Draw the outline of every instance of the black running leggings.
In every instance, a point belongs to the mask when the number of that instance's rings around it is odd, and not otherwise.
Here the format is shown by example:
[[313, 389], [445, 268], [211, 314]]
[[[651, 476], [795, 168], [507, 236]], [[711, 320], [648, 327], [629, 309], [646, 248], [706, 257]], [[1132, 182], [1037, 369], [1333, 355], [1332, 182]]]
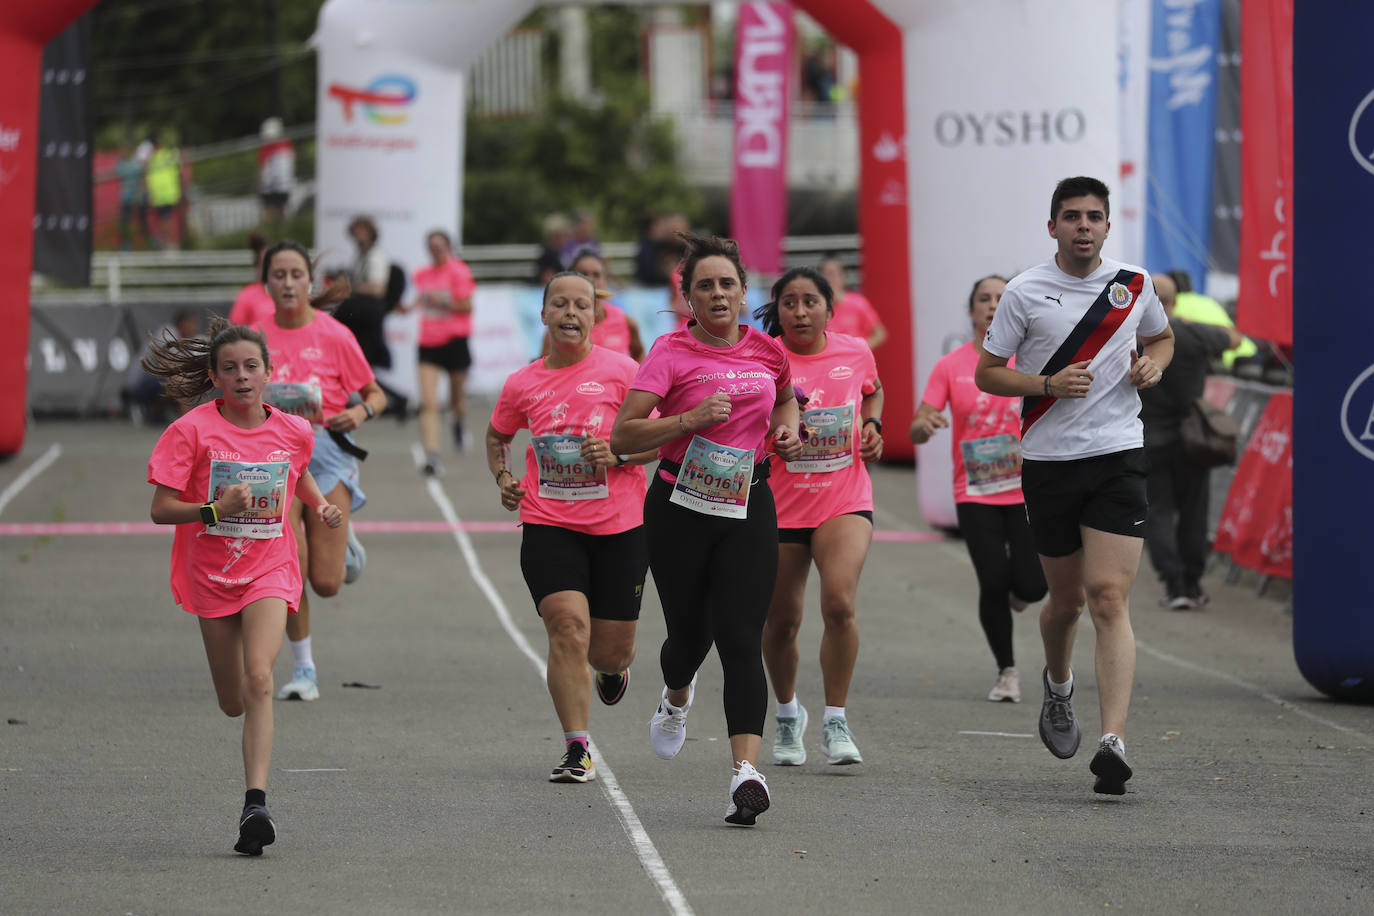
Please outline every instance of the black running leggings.
[[955, 505], [959, 528], [974, 566], [979, 586], [979, 619], [999, 669], [1015, 666], [1012, 639], [1012, 621], [1009, 599], [1010, 593], [1027, 602], [1039, 601], [1047, 592], [1047, 585], [1026, 516], [1024, 504], [1000, 505], [960, 502]]
[[665, 617], [667, 634], [659, 657], [666, 687], [675, 690], [688, 686], [714, 642], [724, 675], [724, 705], [728, 734], [761, 735], [769, 697], [761, 652], [761, 636], [773, 591], [778, 561], [778, 540], [774, 499], [766, 479], [751, 486], [746, 519], [710, 517], [668, 501], [673, 489], [655, 471], [644, 506], [649, 549], [649, 563]]

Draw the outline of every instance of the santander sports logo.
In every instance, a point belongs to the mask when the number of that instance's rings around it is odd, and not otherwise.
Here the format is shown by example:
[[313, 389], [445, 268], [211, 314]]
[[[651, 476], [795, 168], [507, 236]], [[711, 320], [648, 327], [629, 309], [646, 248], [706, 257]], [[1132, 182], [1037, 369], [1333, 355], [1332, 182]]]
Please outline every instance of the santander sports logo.
[[1349, 386], [1341, 404], [1341, 429], [1348, 442], [1357, 452], [1374, 461], [1374, 365], [1369, 365]]
[[357, 88], [337, 82], [331, 83], [328, 89], [328, 95], [342, 103], [345, 122], [352, 123], [355, 104], [359, 107], [363, 116], [373, 123], [384, 125], [398, 125], [407, 122], [409, 114], [408, 108], [417, 94], [415, 82], [407, 77], [396, 74], [385, 74], [375, 78], [364, 88]]

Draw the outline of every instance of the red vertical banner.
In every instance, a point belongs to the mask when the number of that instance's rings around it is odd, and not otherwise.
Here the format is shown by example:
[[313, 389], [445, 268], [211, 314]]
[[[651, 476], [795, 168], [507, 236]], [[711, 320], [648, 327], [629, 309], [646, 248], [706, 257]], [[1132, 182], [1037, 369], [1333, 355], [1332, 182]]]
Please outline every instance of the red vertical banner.
[[1241, 188], [1243, 218], [1240, 231], [1239, 287], [1237, 325], [1246, 335], [1292, 345], [1293, 122], [1293, 0], [1254, 0], [1246, 4], [1242, 26], [1241, 125], [1243, 134]]
[[787, 218], [787, 155], [789, 75], [792, 69], [794, 36], [790, 4], [771, 2], [750, 2], [741, 4], [738, 12], [735, 63], [735, 105], [731, 195], [731, 236], [739, 243], [742, 261], [751, 270], [774, 275], [782, 271], [782, 244]]

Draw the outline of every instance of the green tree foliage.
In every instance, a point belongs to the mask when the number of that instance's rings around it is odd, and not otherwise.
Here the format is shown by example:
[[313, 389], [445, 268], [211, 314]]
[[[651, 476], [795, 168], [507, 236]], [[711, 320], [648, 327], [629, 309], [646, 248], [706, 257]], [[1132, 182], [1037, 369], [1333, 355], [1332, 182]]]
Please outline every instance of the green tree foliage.
[[[314, 30], [322, 0], [104, 0], [93, 8], [93, 104], [97, 142], [110, 147], [126, 136], [136, 139], [167, 126], [177, 130], [183, 144], [193, 145], [256, 133], [264, 117], [280, 113], [288, 125], [314, 120], [316, 56], [304, 44]], [[283, 111], [275, 112], [278, 78]]]

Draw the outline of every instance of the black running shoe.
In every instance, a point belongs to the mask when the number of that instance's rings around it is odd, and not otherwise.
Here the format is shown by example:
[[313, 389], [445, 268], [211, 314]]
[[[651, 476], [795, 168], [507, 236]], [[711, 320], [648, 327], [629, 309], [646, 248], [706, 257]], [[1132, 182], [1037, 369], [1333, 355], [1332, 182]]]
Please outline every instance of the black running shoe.
[[1090, 770], [1096, 777], [1093, 791], [1100, 794], [1125, 795], [1125, 783], [1132, 777], [1133, 773], [1125, 758], [1124, 746], [1120, 738], [1110, 733], [1103, 738], [1095, 755], [1090, 764]]
[[1067, 697], [1061, 697], [1050, 690], [1047, 667], [1042, 673], [1044, 696], [1039, 723], [1039, 733], [1045, 746], [1058, 758], [1067, 759], [1075, 755], [1079, 747], [1081, 736], [1079, 726], [1073, 711], [1072, 703], [1073, 687]]
[[580, 741], [574, 741], [569, 744], [561, 761], [552, 771], [549, 780], [553, 782], [570, 782], [585, 783], [596, 779], [595, 768], [587, 746]]
[[627, 690], [630, 679], [630, 672], [628, 668], [621, 672], [613, 674], [595, 673], [595, 685], [598, 696], [605, 705], [615, 705], [623, 698]]
[[261, 856], [264, 846], [271, 845], [275, 840], [275, 825], [266, 807], [262, 805], [252, 804], [245, 806], [242, 812], [239, 825], [239, 838], [233, 849], [237, 852], [252, 856]]

